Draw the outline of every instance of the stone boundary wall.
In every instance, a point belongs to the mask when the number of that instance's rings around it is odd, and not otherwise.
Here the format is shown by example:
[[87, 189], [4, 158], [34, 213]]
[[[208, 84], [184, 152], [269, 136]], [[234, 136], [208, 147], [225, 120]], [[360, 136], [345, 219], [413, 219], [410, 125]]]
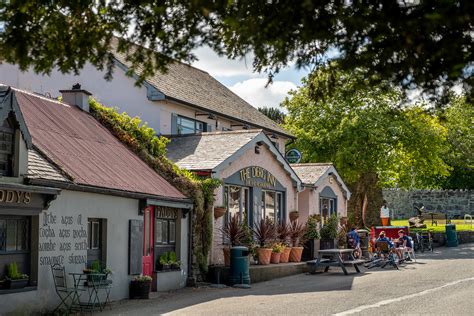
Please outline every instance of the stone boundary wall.
[[446, 214], [450, 217], [457, 215], [464, 217], [464, 214], [470, 214], [474, 216], [474, 190], [415, 190], [383, 189], [383, 196], [392, 212], [394, 219], [406, 219], [416, 215], [414, 205], [420, 206], [424, 205], [426, 211]]

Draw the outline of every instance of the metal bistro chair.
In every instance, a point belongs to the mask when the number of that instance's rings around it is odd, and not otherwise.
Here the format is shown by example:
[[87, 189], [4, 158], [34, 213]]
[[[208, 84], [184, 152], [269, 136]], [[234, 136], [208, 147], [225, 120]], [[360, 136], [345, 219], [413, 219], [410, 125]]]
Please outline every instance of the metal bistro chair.
[[404, 256], [407, 258], [409, 258], [415, 262], [417, 262], [414, 248], [414, 242], [412, 238], [412, 237], [409, 236], [410, 244], [413, 247], [405, 247], [404, 252]]
[[388, 242], [384, 241], [380, 241], [376, 242], [376, 247], [385, 258], [385, 262], [381, 265], [381, 269], [388, 265], [390, 265], [394, 267], [398, 270], [399, 268], [397, 264], [395, 259], [395, 255], [392, 250], [392, 249], [389, 248]]
[[55, 290], [61, 301], [52, 313], [54, 314], [62, 308], [60, 307], [64, 307], [66, 311], [66, 314], [68, 314], [72, 311], [76, 311], [80, 310], [80, 305], [78, 289], [74, 287], [68, 287], [67, 283], [67, 279], [66, 272], [64, 267], [58, 264], [53, 264], [55, 265], [51, 265], [51, 269], [55, 286]]

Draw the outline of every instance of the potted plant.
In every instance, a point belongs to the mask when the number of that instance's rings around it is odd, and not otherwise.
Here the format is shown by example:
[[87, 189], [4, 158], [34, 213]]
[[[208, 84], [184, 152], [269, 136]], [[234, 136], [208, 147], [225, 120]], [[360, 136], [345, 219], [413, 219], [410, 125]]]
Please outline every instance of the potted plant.
[[161, 266], [162, 266], [162, 270], [165, 271], [170, 270], [171, 266], [171, 263], [169, 258], [169, 254], [170, 253], [166, 252], [162, 254], [161, 253], [159, 261]]
[[18, 270], [17, 263], [13, 262], [7, 265], [7, 274], [6, 278], [4, 282], [4, 288], [9, 289], [19, 289], [23, 288], [27, 286], [29, 281], [29, 276], [25, 274], [20, 273]]
[[299, 217], [299, 212], [296, 210], [294, 210], [290, 212], [289, 215], [290, 221], [292, 222], [296, 221]]
[[301, 260], [302, 253], [304, 248], [302, 246], [304, 243], [305, 225], [302, 224], [297, 221], [293, 221], [289, 226], [290, 231], [291, 249], [289, 261], [292, 262], [300, 262]]
[[272, 246], [271, 262], [272, 264], [276, 264], [280, 263], [280, 261], [281, 255], [286, 246], [281, 243], [277, 243]]
[[310, 254], [306, 254], [306, 249], [305, 251], [305, 255], [307, 259], [311, 260], [316, 258], [317, 253], [320, 249], [320, 235], [318, 225], [319, 221], [317, 215], [314, 214], [309, 216], [307, 223], [306, 222], [305, 240], [307, 240], [306, 247], [309, 253]]
[[129, 291], [129, 298], [132, 299], [136, 298], [141, 299], [149, 299], [149, 295], [151, 287], [152, 278], [149, 276], [141, 275], [137, 277], [136, 277], [131, 281]]
[[225, 206], [214, 206], [214, 218], [217, 219], [221, 217], [225, 214], [227, 210]]
[[331, 249], [335, 248], [335, 239], [337, 238], [338, 232], [338, 220], [337, 215], [333, 214], [329, 218], [325, 224], [320, 230], [321, 242], [321, 246], [320, 244], [321, 249]]
[[272, 221], [268, 218], [264, 219], [260, 219], [260, 223], [256, 224], [254, 228], [252, 229], [258, 246], [257, 250], [258, 261], [260, 265], [268, 265], [271, 259], [272, 249], [269, 245], [273, 242], [276, 236], [275, 226]]
[[280, 256], [280, 263], [288, 263], [291, 250], [290, 243], [290, 236], [289, 225], [285, 223], [280, 223], [277, 227], [277, 235], [279, 242], [285, 246], [285, 247]]
[[230, 218], [220, 230], [224, 238], [224, 240], [230, 244], [230, 247], [228, 246], [223, 248], [224, 256], [224, 260], [225, 266], [230, 266], [230, 248], [236, 246], [240, 245], [242, 241], [246, 236], [243, 227], [240, 222], [238, 214], [236, 214]]
[[171, 269], [176, 270], [180, 269], [180, 263], [177, 259], [177, 256], [175, 252], [174, 251], [170, 251], [168, 254], [168, 262], [170, 265]]

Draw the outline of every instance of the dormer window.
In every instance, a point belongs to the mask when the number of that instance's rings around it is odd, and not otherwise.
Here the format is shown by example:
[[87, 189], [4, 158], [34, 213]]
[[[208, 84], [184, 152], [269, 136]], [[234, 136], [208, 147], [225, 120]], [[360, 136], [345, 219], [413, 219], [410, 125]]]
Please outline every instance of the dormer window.
[[0, 127], [0, 175], [4, 177], [12, 177], [14, 174], [13, 169], [14, 165], [15, 141], [15, 126], [11, 118], [7, 118]]

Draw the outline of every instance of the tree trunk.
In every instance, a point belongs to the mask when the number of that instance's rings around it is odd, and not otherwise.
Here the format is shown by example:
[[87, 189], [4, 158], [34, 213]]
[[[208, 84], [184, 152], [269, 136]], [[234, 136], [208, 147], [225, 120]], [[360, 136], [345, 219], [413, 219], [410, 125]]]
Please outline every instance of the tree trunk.
[[352, 194], [348, 204], [348, 217], [353, 219], [355, 225], [362, 227], [369, 227], [373, 225], [378, 225], [380, 221], [379, 214], [380, 207], [382, 206], [383, 200], [382, 190], [378, 185], [378, 178], [376, 172], [368, 172], [361, 175], [356, 183], [349, 185]]

